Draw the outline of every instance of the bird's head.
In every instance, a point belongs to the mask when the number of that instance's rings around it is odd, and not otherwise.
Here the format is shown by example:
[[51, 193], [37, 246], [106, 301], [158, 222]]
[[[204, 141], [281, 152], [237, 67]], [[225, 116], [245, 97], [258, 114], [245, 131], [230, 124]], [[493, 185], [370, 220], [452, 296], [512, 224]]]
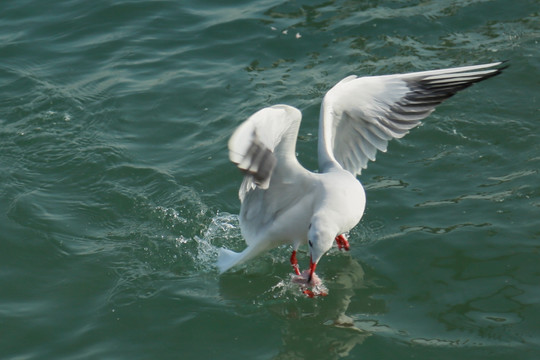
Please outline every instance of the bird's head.
[[310, 255], [310, 270], [308, 279], [308, 283], [310, 283], [318, 263], [322, 257], [332, 246], [338, 231], [329, 223], [323, 220], [316, 220], [311, 223], [308, 233], [308, 243]]

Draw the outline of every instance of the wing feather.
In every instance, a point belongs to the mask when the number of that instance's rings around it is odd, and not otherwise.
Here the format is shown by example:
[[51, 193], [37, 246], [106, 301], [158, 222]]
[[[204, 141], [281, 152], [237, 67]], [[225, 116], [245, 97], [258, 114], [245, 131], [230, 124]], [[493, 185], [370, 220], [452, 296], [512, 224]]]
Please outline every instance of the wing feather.
[[321, 106], [321, 114], [319, 132], [319, 167], [322, 172], [338, 165], [356, 175], [366, 168], [369, 160], [374, 161], [377, 150], [386, 152], [388, 140], [405, 136], [410, 130], [419, 125], [421, 121], [434, 111], [435, 107], [458, 92], [478, 82], [497, 75], [506, 67], [502, 62], [404, 74], [367, 77], [348, 76], [328, 91]]
[[296, 163], [295, 149], [297, 136], [301, 120], [301, 112], [293, 107], [285, 105], [277, 105], [259, 110], [238, 127], [231, 137], [228, 144], [230, 159], [245, 175], [238, 194], [242, 202], [247, 193], [256, 188], [267, 189], [277, 167], [286, 167]]

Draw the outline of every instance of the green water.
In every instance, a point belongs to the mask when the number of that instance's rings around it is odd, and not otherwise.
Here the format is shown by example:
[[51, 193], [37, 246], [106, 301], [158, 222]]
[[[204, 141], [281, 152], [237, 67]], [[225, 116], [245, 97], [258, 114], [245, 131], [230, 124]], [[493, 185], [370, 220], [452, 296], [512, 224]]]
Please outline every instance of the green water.
[[[225, 1], [61, 1], [3, 0], [0, 4], [0, 359], [535, 359], [540, 355], [540, 105], [540, 1]], [[323, 258], [318, 269], [330, 293], [324, 298], [306, 299], [290, 281], [289, 248], [278, 249], [220, 277], [214, 267], [218, 247], [244, 248], [238, 224], [240, 174], [228, 160], [225, 144], [235, 127], [258, 108], [284, 102], [302, 109], [304, 117], [297, 150], [300, 161], [311, 170], [316, 168], [317, 120], [321, 97], [335, 82], [350, 74], [384, 74], [481, 63], [508, 59], [511, 66], [500, 76], [476, 85], [446, 102], [419, 127], [403, 139], [393, 142], [361, 176], [369, 200], [363, 220], [350, 234], [351, 252], [341, 254], [336, 248]], [[308, 265], [305, 249], [298, 257], [302, 266]]]

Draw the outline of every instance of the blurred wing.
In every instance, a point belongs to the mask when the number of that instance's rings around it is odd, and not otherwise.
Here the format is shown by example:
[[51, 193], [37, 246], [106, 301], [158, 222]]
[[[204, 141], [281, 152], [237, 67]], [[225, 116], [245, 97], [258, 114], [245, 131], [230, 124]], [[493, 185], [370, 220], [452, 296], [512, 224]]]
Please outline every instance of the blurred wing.
[[438, 104], [475, 83], [499, 74], [504, 68], [501, 62], [487, 64], [404, 74], [368, 77], [349, 76], [338, 83], [326, 94], [321, 107], [321, 117], [319, 126], [319, 169], [324, 171], [338, 163], [346, 170], [357, 176], [367, 166], [368, 160], [374, 161], [377, 150], [385, 152], [389, 140], [403, 137], [413, 128], [419, 125], [421, 120], [428, 116]]
[[277, 167], [280, 173], [294, 172], [299, 165], [296, 159], [295, 150], [297, 136], [301, 120], [301, 114], [299, 110], [293, 107], [285, 105], [275, 105], [258, 111], [238, 127], [231, 137], [228, 144], [230, 160], [238, 166], [245, 174], [244, 179], [239, 191], [240, 200], [243, 201], [247, 193], [255, 188], [268, 189], [271, 180]]

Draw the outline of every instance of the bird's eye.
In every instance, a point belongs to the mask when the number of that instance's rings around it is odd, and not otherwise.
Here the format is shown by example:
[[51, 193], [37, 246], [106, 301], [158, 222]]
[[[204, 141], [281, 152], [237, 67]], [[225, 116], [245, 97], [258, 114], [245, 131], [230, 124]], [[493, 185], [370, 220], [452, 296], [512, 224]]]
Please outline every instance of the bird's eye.
[[313, 247], [313, 245], [310, 239], [308, 242], [308, 243], [310, 247]]

